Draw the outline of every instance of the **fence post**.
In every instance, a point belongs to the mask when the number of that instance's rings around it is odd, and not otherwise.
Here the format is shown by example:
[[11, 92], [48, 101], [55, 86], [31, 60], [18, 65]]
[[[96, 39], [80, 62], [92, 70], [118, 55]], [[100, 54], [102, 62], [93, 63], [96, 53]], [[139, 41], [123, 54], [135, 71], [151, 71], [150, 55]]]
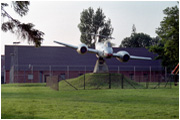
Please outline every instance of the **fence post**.
[[69, 80], [69, 66], [67, 66], [67, 77]]
[[172, 88], [171, 83], [172, 79], [170, 79], [170, 90]]
[[150, 67], [150, 83], [151, 81], [151, 65]]
[[149, 83], [149, 76], [147, 74], [146, 83], [146, 89], [148, 89]]
[[165, 80], [167, 83], [167, 67], [165, 67]]
[[124, 75], [122, 74], [121, 86], [122, 90], [123, 88], [123, 83]]
[[134, 65], [134, 81], [136, 81], [136, 77], [135, 73], [136, 69]]
[[111, 89], [111, 73], [109, 73], [109, 89]]
[[118, 75], [120, 71], [119, 65], [118, 68]]
[[34, 70], [33, 66], [33, 64], [31, 69], [32, 71], [31, 75], [32, 73], [32, 80], [31, 80], [33, 84], [34, 80], [34, 77], [33, 68]]
[[86, 74], [86, 65], [85, 68], [85, 72], [84, 70], [85, 73], [83, 74]]
[[25, 72], [25, 68], [24, 70], [24, 83], [26, 83], [26, 79]]
[[[51, 64], [49, 67], [49, 72], [50, 80], [51, 82]], [[47, 84], [47, 81], [46, 82]]]
[[85, 73], [84, 75], [84, 91], [85, 89]]

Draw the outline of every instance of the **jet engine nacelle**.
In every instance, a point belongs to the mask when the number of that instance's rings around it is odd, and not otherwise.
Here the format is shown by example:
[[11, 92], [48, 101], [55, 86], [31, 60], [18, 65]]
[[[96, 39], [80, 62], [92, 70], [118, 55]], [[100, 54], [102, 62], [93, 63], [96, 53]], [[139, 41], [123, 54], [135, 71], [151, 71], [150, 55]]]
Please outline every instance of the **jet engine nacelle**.
[[87, 45], [83, 44], [80, 44], [78, 47], [77, 51], [79, 54], [83, 54], [87, 53], [88, 49]]
[[115, 58], [118, 58], [116, 59], [122, 62], [127, 62], [130, 58], [130, 54], [126, 51], [119, 51], [118, 53], [117, 51], [117, 56], [119, 56]]

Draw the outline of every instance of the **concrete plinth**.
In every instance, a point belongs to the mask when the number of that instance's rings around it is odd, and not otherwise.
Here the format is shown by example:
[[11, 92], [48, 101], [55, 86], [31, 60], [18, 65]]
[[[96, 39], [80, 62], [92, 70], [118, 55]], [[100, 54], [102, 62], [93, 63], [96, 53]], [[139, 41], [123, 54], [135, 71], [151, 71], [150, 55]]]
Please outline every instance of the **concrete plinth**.
[[101, 59], [100, 61], [99, 58], [96, 62], [93, 73], [108, 73], [109, 71], [108, 67], [105, 61], [103, 59], [103, 63]]

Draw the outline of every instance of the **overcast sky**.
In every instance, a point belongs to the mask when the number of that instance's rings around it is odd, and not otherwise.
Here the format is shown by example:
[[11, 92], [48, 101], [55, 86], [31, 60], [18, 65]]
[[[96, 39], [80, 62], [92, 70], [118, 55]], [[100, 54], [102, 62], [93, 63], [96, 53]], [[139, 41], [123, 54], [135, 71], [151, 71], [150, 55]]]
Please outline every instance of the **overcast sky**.
[[[100, 7], [103, 11], [106, 17], [106, 19], [110, 18], [114, 29], [112, 36], [116, 39], [111, 41], [119, 46], [121, 42], [125, 37], [129, 37], [131, 35], [132, 29], [133, 24], [135, 24], [137, 32], [142, 32], [148, 34], [152, 37], [157, 36], [155, 32], [156, 28], [160, 27], [160, 22], [162, 21], [164, 16], [163, 11], [165, 8], [174, 6], [179, 4], [175, 1], [162, 1], [158, 2], [154, 1], [146, 2], [148, 1], [138, 1], [140, 2], [132, 1], [134, 2], [126, 1], [84, 1], [80, 1], [82, 2], [76, 1], [71, 2], [69, 1], [30, 1], [29, 11], [27, 15], [23, 17], [19, 17], [16, 13], [13, 12], [11, 5], [7, 8], [5, 8], [10, 14], [13, 18], [15, 18], [25, 23], [33, 23], [36, 29], [42, 30], [45, 34], [42, 46], [55, 46], [54, 40], [76, 45], [80, 44], [80, 32], [78, 27], [77, 27], [80, 22], [80, 13], [85, 9], [91, 7], [95, 10]], [[21, 39], [17, 39], [17, 36], [12, 34], [9, 32], [5, 33], [1, 31], [1, 54], [4, 54], [4, 45], [11, 45], [15, 42], [20, 41], [22, 45], [29, 45], [26, 40], [22, 41]], [[6, 19], [1, 18], [1, 22], [6, 21]]]

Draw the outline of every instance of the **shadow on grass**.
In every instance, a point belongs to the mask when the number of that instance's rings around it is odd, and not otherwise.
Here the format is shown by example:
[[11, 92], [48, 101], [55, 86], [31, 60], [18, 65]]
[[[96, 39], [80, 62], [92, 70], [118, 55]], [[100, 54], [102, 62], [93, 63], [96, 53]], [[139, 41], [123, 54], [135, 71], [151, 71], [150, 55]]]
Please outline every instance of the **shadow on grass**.
[[11, 84], [4, 84], [0, 86], [7, 87], [45, 87], [46, 85], [46, 83], [15, 83]]
[[1, 119], [46, 119], [44, 118], [43, 118], [31, 115], [23, 115], [17, 114], [16, 116], [11, 114], [1, 114]]

